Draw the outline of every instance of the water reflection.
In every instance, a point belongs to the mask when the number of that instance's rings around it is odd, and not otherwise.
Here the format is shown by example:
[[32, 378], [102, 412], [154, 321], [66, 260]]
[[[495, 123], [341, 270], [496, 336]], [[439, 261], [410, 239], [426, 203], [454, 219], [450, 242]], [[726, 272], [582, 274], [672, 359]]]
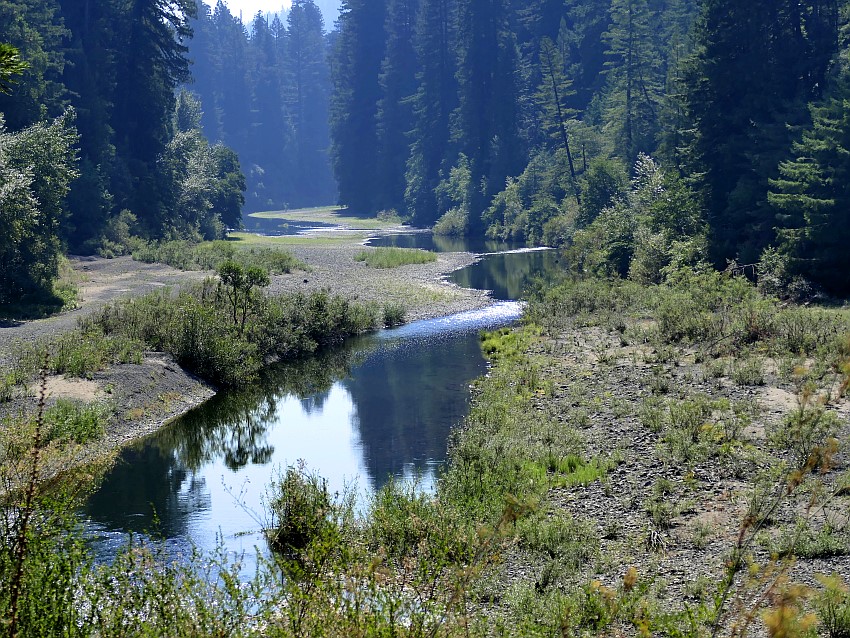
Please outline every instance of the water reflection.
[[368, 240], [367, 245], [375, 247], [386, 247], [415, 248], [437, 252], [456, 252], [493, 253], [523, 248], [526, 244], [495, 241], [476, 238], [441, 236], [426, 232], [413, 232], [384, 235]]
[[340, 491], [354, 481], [364, 493], [382, 485], [391, 476], [423, 475], [426, 485], [433, 481], [437, 466], [444, 460], [450, 429], [462, 420], [467, 408], [469, 382], [487, 369], [478, 345], [478, 330], [506, 325], [520, 316], [520, 304], [510, 303], [439, 320], [420, 322], [353, 342], [345, 349], [304, 362], [274, 368], [261, 383], [241, 391], [222, 393], [140, 445], [124, 451], [118, 464], [85, 506], [85, 515], [102, 539], [119, 532], [157, 530], [165, 539], [188, 539], [202, 549], [213, 549], [220, 536], [228, 551], [239, 552], [262, 544], [263, 492], [278, 468], [303, 460], [327, 479], [332, 490]]
[[270, 236], [285, 236], [296, 235], [313, 229], [326, 228], [333, 228], [332, 224], [317, 222], [302, 222], [278, 218], [268, 218], [252, 217], [247, 215], [243, 217], [243, 224], [245, 231], [258, 234]]
[[521, 299], [531, 283], [536, 279], [553, 275], [561, 270], [561, 252], [553, 250], [538, 250], [490, 255], [485, 259], [451, 274], [450, 280], [463, 287], [490, 290], [494, 298], [500, 300]]

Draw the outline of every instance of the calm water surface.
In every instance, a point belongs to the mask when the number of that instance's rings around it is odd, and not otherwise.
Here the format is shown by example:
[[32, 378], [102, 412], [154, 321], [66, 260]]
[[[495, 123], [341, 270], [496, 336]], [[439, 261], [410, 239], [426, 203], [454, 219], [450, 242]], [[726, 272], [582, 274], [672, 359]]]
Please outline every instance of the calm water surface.
[[279, 218], [262, 218], [247, 216], [243, 217], [244, 231], [267, 236], [285, 236], [296, 235], [311, 230], [332, 228], [334, 225], [318, 222], [303, 222], [295, 221]]
[[[125, 450], [116, 465], [85, 505], [83, 514], [98, 555], [107, 559], [125, 540], [128, 532], [159, 535], [175, 553], [189, 552], [192, 546], [208, 551], [220, 544], [229, 552], [250, 554], [255, 546], [262, 546], [265, 490], [281, 468], [301, 461], [327, 479], [331, 490], [356, 489], [361, 504], [390, 477], [418, 478], [427, 490], [432, 486], [439, 466], [445, 461], [448, 435], [467, 413], [470, 382], [487, 370], [479, 346], [479, 331], [508, 325], [520, 318], [522, 305], [514, 301], [503, 301], [483, 310], [414, 323], [356, 340], [340, 351], [297, 364], [275, 367], [263, 381], [245, 390], [222, 393], [145, 441]], [[496, 299], [515, 300], [536, 272], [559, 266], [557, 253], [540, 251], [487, 256], [480, 263], [452, 274], [459, 285], [494, 290]]]

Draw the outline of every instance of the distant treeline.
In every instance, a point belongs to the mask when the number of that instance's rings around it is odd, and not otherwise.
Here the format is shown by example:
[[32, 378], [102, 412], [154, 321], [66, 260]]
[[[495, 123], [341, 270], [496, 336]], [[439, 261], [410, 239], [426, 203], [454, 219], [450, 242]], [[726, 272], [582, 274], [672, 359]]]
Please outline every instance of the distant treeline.
[[315, 205], [333, 203], [337, 195], [329, 159], [328, 107], [331, 88], [328, 55], [329, 46], [321, 11], [312, 0], [294, 0], [284, 22], [276, 14], [270, 22], [259, 12], [247, 27], [220, 0], [212, 10], [199, 1], [199, 17], [190, 23], [195, 34], [189, 45], [193, 83], [189, 88], [200, 96], [204, 111], [202, 125], [208, 139], [223, 142], [238, 153], [247, 181], [246, 205], [249, 210], [266, 210], [274, 207]]
[[834, 293], [849, 293], [850, 217], [850, 124], [842, 107], [849, 93], [846, 53], [847, 1], [841, 0], [348, 0], [343, 3], [333, 60], [334, 91], [331, 102], [332, 157], [342, 203], [364, 212], [394, 209], [444, 233], [473, 233], [573, 246], [585, 269], [651, 279], [672, 263], [754, 263], [786, 289], [804, 290], [813, 283]]

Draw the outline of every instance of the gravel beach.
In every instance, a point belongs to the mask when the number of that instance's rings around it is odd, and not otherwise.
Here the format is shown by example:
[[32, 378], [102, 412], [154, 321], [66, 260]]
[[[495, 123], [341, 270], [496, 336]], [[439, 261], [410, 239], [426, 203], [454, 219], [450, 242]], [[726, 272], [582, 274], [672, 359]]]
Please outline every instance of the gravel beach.
[[[355, 238], [350, 242], [324, 242], [318, 238], [317, 243], [288, 247], [309, 269], [272, 277], [269, 294], [326, 289], [352, 300], [379, 304], [398, 303], [407, 308], [406, 321], [438, 317], [486, 306], [492, 302], [486, 292], [463, 289], [445, 280], [446, 274], [475, 262], [478, 257], [470, 253], [442, 253], [435, 262], [383, 270], [373, 268], [353, 258], [365, 248]], [[113, 366], [85, 380], [51, 376], [48, 385], [48, 404], [61, 397], [86, 401], [105, 401], [114, 406], [115, 412], [109, 423], [105, 437], [94, 445], [77, 450], [66, 461], [73, 465], [82, 465], [154, 432], [170, 421], [213, 396], [216, 389], [181, 369], [167, 354], [148, 352], [141, 364]], [[47, 319], [0, 323], [0, 365], [7, 369], [12, 363], [15, 350], [22, 344], [41, 342], [74, 329], [81, 318], [109, 302], [167, 287], [177, 287], [211, 276], [211, 272], [181, 271], [162, 264], [145, 264], [126, 257], [107, 259], [92, 257], [71, 257], [72, 277], [79, 289], [78, 308]], [[0, 403], [0, 428], [22, 414], [31, 413], [36, 409], [38, 389], [31, 385], [26, 391], [18, 391], [10, 402]]]

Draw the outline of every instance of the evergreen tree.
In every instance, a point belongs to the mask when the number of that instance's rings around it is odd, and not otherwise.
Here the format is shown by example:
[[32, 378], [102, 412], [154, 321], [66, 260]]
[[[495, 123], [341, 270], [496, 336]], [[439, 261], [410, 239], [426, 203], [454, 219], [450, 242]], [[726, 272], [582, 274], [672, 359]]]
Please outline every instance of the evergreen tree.
[[549, 38], [545, 37], [541, 40], [540, 49], [540, 66], [542, 75], [540, 85], [536, 94], [537, 101], [543, 112], [543, 126], [551, 137], [555, 137], [561, 144], [567, 158], [573, 190], [577, 205], [580, 205], [579, 185], [576, 176], [576, 172], [567, 129], [567, 120], [576, 113], [567, 106], [568, 97], [575, 94], [571, 87], [572, 82], [567, 79], [563, 70], [563, 60], [559, 50]]
[[411, 152], [407, 163], [405, 201], [407, 209], [417, 224], [426, 225], [433, 223], [444, 210], [440, 210], [435, 193], [443, 172], [448, 173], [448, 160], [452, 155], [457, 156], [456, 150], [452, 154], [450, 118], [457, 105], [457, 91], [455, 45], [456, 33], [456, 0], [421, 0], [414, 41], [418, 64], [418, 88], [412, 100], [413, 112], [413, 127], [411, 135]]
[[194, 15], [195, 5], [194, 0], [124, 0], [124, 10], [117, 25], [119, 38], [125, 44], [118, 50], [114, 115], [115, 145], [122, 168], [113, 181], [113, 191], [118, 198], [118, 207], [132, 210], [148, 233], [158, 235], [167, 224], [169, 214], [165, 207], [164, 195], [169, 188], [162, 180], [168, 178], [158, 171], [157, 162], [172, 137], [172, 115], [174, 110], [176, 86], [189, 79], [185, 40], [191, 36], [187, 18]]
[[469, 159], [471, 172], [469, 201], [471, 232], [482, 231], [481, 215], [494, 195], [505, 187], [507, 177], [519, 174], [525, 163], [525, 151], [519, 133], [519, 111], [520, 85], [517, 67], [518, 59], [515, 40], [510, 28], [508, 7], [506, 0], [470, 0], [461, 5], [459, 27], [459, 56], [458, 67], [459, 103], [454, 134], [458, 140], [461, 152]]
[[664, 76], [661, 69], [661, 51], [654, 45], [657, 34], [651, 29], [649, 0], [612, 0], [610, 12], [611, 24], [604, 37], [608, 45], [606, 66], [608, 79], [606, 119], [615, 129], [614, 136], [618, 153], [628, 164], [633, 164], [640, 153], [654, 152], [658, 133], [658, 118]]
[[835, 15], [837, 10], [834, 1], [798, 2], [794, 0], [708, 0], [697, 34], [698, 51], [687, 75], [688, 90], [687, 107], [695, 132], [690, 151], [692, 158], [688, 171], [700, 176], [700, 185], [707, 210], [712, 258], [719, 267], [728, 259], [738, 259], [746, 263], [755, 261], [763, 248], [773, 240], [773, 214], [767, 203], [768, 179], [777, 176], [777, 168], [790, 146], [790, 125], [804, 124], [807, 118], [805, 104], [817, 96], [822, 87], [827, 61], [836, 47]]
[[15, 76], [22, 74], [27, 69], [27, 64], [20, 59], [19, 51], [12, 45], [5, 43], [0, 43], [0, 93], [7, 94], [11, 93], [12, 89], [12, 85], [16, 82]]
[[294, 169], [297, 188], [295, 200], [301, 204], [327, 203], [336, 200], [336, 191], [330, 166], [328, 120], [331, 87], [329, 69], [327, 63], [328, 50], [324, 35], [324, 23], [321, 12], [312, 0], [295, 0], [287, 17], [287, 49], [284, 63], [287, 74], [287, 100], [293, 121], [294, 137]]
[[294, 187], [292, 154], [285, 151], [292, 146], [292, 124], [287, 116], [282, 83], [282, 75], [279, 70], [282, 62], [278, 57], [277, 44], [265, 19], [259, 12], [253, 22], [249, 41], [247, 82], [251, 88], [251, 104], [248, 137], [240, 149], [261, 171], [262, 179], [255, 180], [252, 187], [253, 196], [252, 207], [260, 210], [272, 207], [276, 202], [286, 202]]
[[376, 194], [380, 177], [378, 171], [379, 162], [377, 120], [377, 112], [381, 94], [379, 76], [385, 48], [385, 2], [381, 0], [344, 0], [338, 24], [338, 33], [332, 68], [334, 90], [331, 101], [331, 127], [333, 168], [338, 183], [340, 202], [347, 205], [357, 213], [372, 213], [379, 207]]
[[833, 293], [843, 295], [850, 293], [850, 280], [847, 275], [850, 270], [850, 150], [850, 112], [847, 107], [850, 96], [850, 79], [845, 75], [824, 102], [811, 107], [812, 125], [793, 147], [794, 157], [780, 165], [780, 177], [771, 183], [770, 203], [778, 210], [779, 234], [783, 252], [789, 257], [792, 271], [822, 286]]
[[[222, 127], [210, 138], [226, 144], [235, 150], [240, 156], [245, 155], [252, 119], [251, 111], [252, 95], [248, 81], [248, 35], [240, 18], [232, 15], [227, 7], [222, 1], [218, 0], [212, 16], [215, 33], [215, 56], [212, 60], [215, 78], [215, 103], [206, 107], [216, 109], [216, 119]], [[248, 173], [249, 193], [256, 192], [257, 172], [252, 165]]]
[[406, 163], [410, 154], [409, 133], [413, 128], [413, 113], [411, 99], [417, 88], [416, 78], [417, 62], [414, 46], [415, 23], [419, 4], [418, 0], [389, 0], [387, 11], [387, 45], [380, 78], [382, 94], [378, 112], [378, 138], [380, 146], [380, 164], [379, 207], [386, 209], [403, 210], [404, 204]]
[[12, 130], [17, 130], [50, 117], [57, 117], [62, 113], [68, 96], [62, 81], [62, 74], [66, 63], [63, 41], [67, 34], [56, 0], [0, 0], [0, 32], [2, 40], [16, 48], [26, 67], [8, 94], [0, 93], [0, 111], [5, 115], [6, 125]]

